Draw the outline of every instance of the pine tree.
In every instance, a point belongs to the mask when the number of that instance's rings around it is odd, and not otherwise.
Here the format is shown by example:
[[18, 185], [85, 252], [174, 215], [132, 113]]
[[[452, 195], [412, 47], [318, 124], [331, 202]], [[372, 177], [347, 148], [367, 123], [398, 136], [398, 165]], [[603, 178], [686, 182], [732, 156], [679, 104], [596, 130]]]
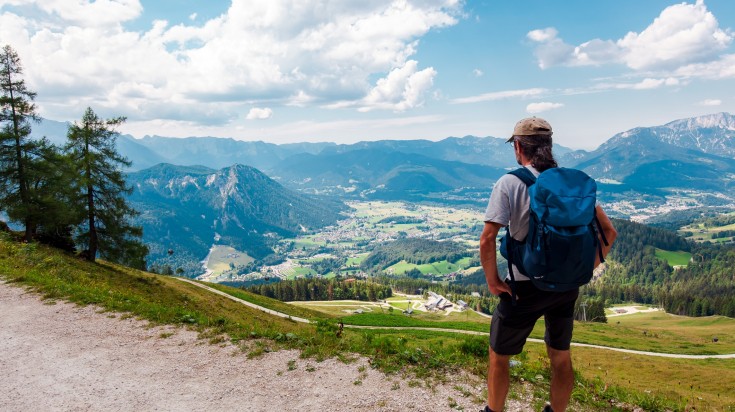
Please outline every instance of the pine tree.
[[37, 231], [35, 238], [39, 241], [63, 250], [72, 251], [76, 249], [73, 237], [73, 229], [81, 223], [84, 219], [83, 211], [74, 207], [75, 194], [72, 183], [76, 175], [76, 171], [70, 161], [69, 157], [64, 155], [60, 150], [43, 139], [39, 143], [39, 157], [29, 175], [30, 191], [39, 207], [39, 214], [33, 218], [37, 225]]
[[95, 260], [98, 254], [105, 259], [135, 267], [144, 268], [147, 249], [138, 239], [142, 236], [142, 228], [130, 225], [130, 219], [138, 213], [128, 205], [124, 196], [133, 190], [127, 186], [121, 168], [132, 163], [118, 153], [115, 148], [117, 133], [115, 128], [126, 120], [122, 117], [104, 120], [99, 118], [90, 107], [86, 109], [81, 122], [70, 125], [67, 136], [68, 140], [66, 150], [78, 171], [74, 184], [78, 194], [76, 201], [79, 208], [85, 211], [85, 222], [77, 238], [78, 242], [87, 246], [86, 258], [91, 261]]
[[11, 220], [22, 222], [25, 226], [25, 240], [30, 241], [35, 233], [37, 222], [35, 218], [42, 213], [31, 191], [30, 177], [39, 148], [39, 143], [30, 139], [31, 123], [41, 121], [36, 112], [35, 100], [36, 93], [28, 90], [22, 77], [22, 68], [18, 54], [7, 44], [0, 53], [0, 208], [6, 211]]

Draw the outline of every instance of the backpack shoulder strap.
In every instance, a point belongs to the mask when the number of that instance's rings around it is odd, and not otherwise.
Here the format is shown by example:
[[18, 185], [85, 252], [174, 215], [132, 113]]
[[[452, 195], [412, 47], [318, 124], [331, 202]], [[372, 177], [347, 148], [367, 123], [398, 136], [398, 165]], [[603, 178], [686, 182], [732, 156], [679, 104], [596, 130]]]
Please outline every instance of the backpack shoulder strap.
[[507, 173], [518, 177], [528, 188], [536, 182], [536, 178], [532, 172], [525, 167], [521, 167]]
[[[516, 289], [515, 278], [513, 268], [513, 263], [514, 259], [512, 254], [514, 247], [513, 243], [517, 241], [511, 236], [509, 227], [505, 236], [507, 244], [508, 256], [508, 267], [510, 280], [509, 285], [511, 289], [511, 297], [512, 305], [516, 307]], [[528, 187], [536, 183], [536, 177], [531, 171], [524, 167], [521, 167], [507, 173], [517, 177]]]

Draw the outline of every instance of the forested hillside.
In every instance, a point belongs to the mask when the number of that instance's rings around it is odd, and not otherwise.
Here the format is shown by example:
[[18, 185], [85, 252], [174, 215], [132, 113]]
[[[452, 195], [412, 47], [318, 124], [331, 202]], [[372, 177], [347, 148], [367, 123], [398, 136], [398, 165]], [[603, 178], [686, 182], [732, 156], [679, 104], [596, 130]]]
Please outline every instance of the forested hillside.
[[454, 262], [464, 257], [471, 256], [473, 253], [467, 250], [467, 248], [454, 242], [448, 241], [441, 242], [437, 241], [417, 238], [409, 238], [405, 239], [400, 239], [390, 243], [376, 247], [366, 259], [362, 262], [361, 267], [367, 271], [381, 270], [402, 261], [414, 264], [420, 264], [431, 263], [446, 260], [450, 262]]
[[[661, 305], [667, 312], [691, 316], [721, 315], [735, 317], [735, 301], [732, 297], [735, 293], [735, 251], [727, 247], [708, 244], [694, 244], [667, 230], [647, 226], [623, 220], [614, 220], [619, 235], [608, 259], [607, 269], [601, 277], [586, 287], [586, 295], [601, 297], [609, 303], [636, 302]], [[656, 256], [655, 248], [671, 251], [688, 251], [694, 256], [688, 266], [675, 269], [665, 261]]]
[[374, 282], [351, 279], [341, 280], [318, 278], [303, 278], [299, 279], [251, 286], [247, 290], [261, 295], [283, 301], [310, 301], [333, 300], [351, 300], [374, 301], [385, 299], [392, 296], [391, 287]]
[[338, 200], [302, 194], [286, 189], [256, 169], [246, 166], [236, 165], [215, 171], [204, 167], [185, 167], [163, 164], [129, 175], [128, 180], [134, 189], [130, 197], [131, 202], [141, 211], [140, 223], [145, 228], [144, 239], [151, 249], [149, 264], [158, 267], [170, 267], [176, 270], [181, 269], [186, 277], [201, 274], [200, 262], [205, 258], [212, 244], [227, 245], [248, 253], [253, 259], [262, 260], [270, 256], [272, 260], [284, 259], [280, 256], [274, 256], [272, 247], [281, 236], [291, 236], [335, 223], [347, 207]]

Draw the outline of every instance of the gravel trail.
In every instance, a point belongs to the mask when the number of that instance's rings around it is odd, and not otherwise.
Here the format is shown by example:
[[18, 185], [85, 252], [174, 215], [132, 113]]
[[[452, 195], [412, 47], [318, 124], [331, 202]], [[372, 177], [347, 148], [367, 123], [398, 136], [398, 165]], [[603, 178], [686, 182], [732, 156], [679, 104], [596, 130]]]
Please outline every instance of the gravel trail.
[[[300, 358], [297, 351], [277, 351], [252, 360], [232, 344], [212, 345], [198, 338], [196, 332], [174, 327], [149, 327], [147, 322], [111, 313], [104, 313], [94, 306], [81, 307], [61, 301], [48, 302], [22, 288], [0, 281], [0, 367], [2, 383], [0, 394], [0, 409], [7, 411], [287, 411], [451, 411], [453, 402], [465, 411], [480, 410], [477, 398], [482, 396], [483, 384], [478, 378], [450, 377], [449, 383], [428, 389], [423, 381], [412, 387], [407, 379], [397, 375], [387, 376], [371, 368], [364, 357], [347, 365], [334, 359], [321, 362]], [[508, 404], [507, 410], [528, 410], [522, 404]], [[459, 385], [468, 396], [464, 395], [454, 387]]]

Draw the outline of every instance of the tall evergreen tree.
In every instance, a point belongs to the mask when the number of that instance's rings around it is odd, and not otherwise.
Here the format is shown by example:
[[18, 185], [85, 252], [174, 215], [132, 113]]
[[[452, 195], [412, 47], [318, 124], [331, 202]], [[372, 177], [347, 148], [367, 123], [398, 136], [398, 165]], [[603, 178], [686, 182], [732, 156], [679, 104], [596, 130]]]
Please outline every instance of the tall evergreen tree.
[[28, 90], [22, 77], [22, 68], [19, 55], [7, 44], [0, 53], [0, 208], [6, 211], [11, 220], [22, 222], [25, 226], [25, 239], [30, 242], [36, 229], [37, 223], [36, 217], [43, 213], [32, 193], [31, 177], [40, 144], [30, 138], [31, 122], [40, 120], [36, 113], [35, 99], [36, 93]]
[[142, 228], [130, 225], [130, 219], [138, 213], [127, 204], [124, 195], [131, 193], [132, 188], [127, 187], [121, 167], [130, 166], [131, 162], [116, 151], [116, 139], [118, 132], [114, 129], [126, 120], [122, 117], [104, 120], [98, 117], [91, 108], [87, 108], [81, 121], [69, 126], [66, 150], [78, 170], [74, 183], [79, 195], [77, 199], [80, 208], [85, 210], [85, 222], [77, 238], [79, 242], [87, 247], [86, 256], [88, 260], [94, 261], [98, 255], [106, 259], [138, 268], [145, 268], [145, 260], [148, 250], [139, 240], [142, 235]]
[[74, 205], [75, 193], [72, 183], [77, 174], [73, 164], [69, 160], [56, 146], [48, 144], [45, 138], [39, 141], [38, 157], [34, 163], [34, 167], [29, 174], [29, 185], [39, 213], [34, 219], [37, 224], [37, 229], [35, 237], [38, 241], [65, 250], [72, 251], [76, 249], [73, 237], [73, 228], [79, 225], [84, 219], [84, 211]]

